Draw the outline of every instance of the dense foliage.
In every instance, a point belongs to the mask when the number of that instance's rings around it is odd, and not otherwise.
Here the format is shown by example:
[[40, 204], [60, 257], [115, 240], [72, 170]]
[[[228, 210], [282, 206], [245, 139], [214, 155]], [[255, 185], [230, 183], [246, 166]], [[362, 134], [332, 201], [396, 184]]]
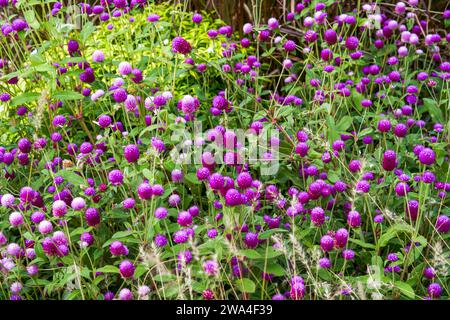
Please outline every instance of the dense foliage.
[[354, 11], [332, 15], [329, 10], [334, 1], [299, 1], [286, 16], [260, 21], [257, 5], [252, 9], [253, 22], [243, 25], [243, 38], [207, 12], [187, 12], [187, 3], [178, 5], [140, 0], [102, 0], [96, 5], [64, 3], [51, 0], [0, 0], [2, 27], [0, 59], [0, 254], [0, 299], [385, 299], [449, 299], [449, 197], [450, 64], [448, 60], [450, 11], [434, 12], [415, 0], [393, 4], [355, 4]]

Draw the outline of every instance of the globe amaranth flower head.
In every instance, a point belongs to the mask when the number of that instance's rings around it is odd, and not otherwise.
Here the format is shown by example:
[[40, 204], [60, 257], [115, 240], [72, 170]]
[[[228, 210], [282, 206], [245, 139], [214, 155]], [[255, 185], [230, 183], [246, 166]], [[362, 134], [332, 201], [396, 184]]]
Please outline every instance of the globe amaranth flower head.
[[123, 182], [123, 178], [124, 178], [123, 174], [120, 170], [116, 169], [114, 169], [108, 174], [108, 178], [111, 183], [116, 186], [121, 185]]
[[135, 144], [131, 144], [124, 147], [124, 156], [129, 163], [133, 163], [137, 161], [139, 158], [140, 154], [138, 146], [134, 145]]
[[421, 163], [425, 165], [432, 165], [435, 161], [435, 152], [430, 148], [423, 148], [418, 155], [418, 158]]
[[191, 52], [192, 48], [190, 44], [183, 38], [179, 36], [176, 36], [172, 41], [172, 48], [174, 52], [183, 54], [185, 55]]
[[154, 241], [157, 247], [163, 247], [168, 244], [168, 240], [165, 236], [161, 234], [157, 234]]
[[209, 276], [215, 276], [218, 274], [219, 270], [219, 264], [214, 260], [209, 260], [205, 262], [204, 261], [203, 267], [205, 274], [207, 274]]
[[116, 240], [111, 243], [109, 247], [110, 253], [115, 256], [126, 255], [124, 256], [128, 255], [129, 251], [127, 247], [121, 242]]
[[96, 208], [91, 207], [85, 210], [85, 217], [88, 225], [91, 226], [95, 226], [99, 224], [100, 222], [100, 214], [98, 209]]
[[120, 263], [119, 268], [120, 274], [121, 274], [123, 278], [131, 278], [134, 276], [135, 268], [134, 264], [130, 261], [129, 260], [125, 260]]
[[100, 63], [104, 61], [105, 60], [105, 56], [103, 52], [100, 50], [95, 50], [92, 55], [92, 60], [95, 62]]
[[354, 210], [353, 210], [349, 212], [347, 218], [347, 222], [351, 228], [356, 228], [360, 226], [361, 226], [361, 217], [358, 211]]

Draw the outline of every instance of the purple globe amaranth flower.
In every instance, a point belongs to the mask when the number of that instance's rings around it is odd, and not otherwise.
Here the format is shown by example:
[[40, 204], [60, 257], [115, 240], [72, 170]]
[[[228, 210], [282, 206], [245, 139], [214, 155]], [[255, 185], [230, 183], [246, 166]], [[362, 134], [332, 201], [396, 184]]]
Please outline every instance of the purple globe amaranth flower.
[[424, 277], [430, 280], [434, 279], [436, 276], [436, 270], [435, 272], [434, 268], [430, 267], [426, 267], [423, 272]]
[[21, 188], [19, 195], [20, 200], [25, 203], [31, 202], [34, 199], [36, 195], [35, 191], [30, 187], [26, 186], [28, 187], [25, 187]]
[[362, 180], [358, 181], [355, 188], [357, 193], [368, 193], [370, 190], [370, 183], [366, 180]]
[[167, 245], [168, 241], [168, 240], [165, 236], [161, 234], [157, 234], [154, 241], [157, 247], [163, 247]]
[[310, 29], [305, 32], [304, 37], [305, 41], [309, 43], [315, 42], [318, 38], [318, 37], [317, 33], [313, 30]]
[[354, 173], [358, 172], [359, 170], [360, 172], [361, 166], [362, 166], [360, 161], [358, 160], [352, 160], [351, 162], [350, 160], [349, 167], [348, 165], [350, 171]]
[[100, 215], [98, 209], [96, 208], [91, 207], [91, 208], [86, 209], [85, 213], [85, 217], [88, 225], [91, 226], [95, 226], [99, 224], [100, 222]]
[[189, 237], [189, 236], [186, 230], [182, 229], [174, 233], [173, 237], [173, 241], [176, 243], [184, 243], [188, 241]]
[[296, 50], [296, 43], [292, 40], [288, 40], [284, 43], [283, 48], [288, 52], [292, 52]]
[[19, 212], [12, 212], [9, 216], [9, 221], [12, 227], [17, 227], [23, 224], [24, 223], [24, 219], [21, 213]]
[[429, 294], [432, 298], [438, 298], [441, 296], [442, 292], [442, 287], [437, 283], [432, 283], [428, 286], [427, 290]]
[[174, 52], [180, 53], [185, 55], [191, 52], [192, 48], [190, 44], [183, 38], [179, 36], [176, 36], [172, 41], [172, 48]]
[[178, 169], [173, 169], [171, 173], [172, 182], [177, 183], [179, 183], [183, 181], [184, 176], [182, 171]]
[[347, 218], [347, 222], [351, 228], [357, 228], [361, 226], [361, 218], [360, 213], [355, 210], [353, 210], [349, 212]]
[[86, 203], [84, 199], [80, 197], [77, 197], [73, 199], [71, 203], [71, 206], [74, 210], [79, 211], [83, 209], [86, 205]]
[[133, 69], [130, 63], [128, 62], [121, 62], [118, 67], [118, 72], [122, 75], [129, 75], [132, 71]]
[[160, 139], [156, 137], [152, 137], [151, 142], [153, 148], [160, 153], [164, 152], [166, 148], [164, 142]]
[[320, 245], [323, 251], [328, 252], [332, 251], [334, 247], [334, 240], [331, 236], [327, 235], [325, 235], [321, 238], [320, 243]]
[[31, 146], [32, 148], [31, 142], [26, 138], [21, 138], [18, 142], [17, 147], [18, 145], [19, 150], [24, 153], [29, 153], [31, 150]]
[[381, 119], [378, 123], [377, 127], [380, 132], [389, 132], [391, 128], [391, 124], [389, 120], [387, 119]]
[[75, 40], [69, 40], [68, 45], [67, 43], [68, 49], [69, 54], [73, 55], [75, 53], [79, 50], [79, 45], [77, 41]]
[[418, 158], [421, 163], [425, 165], [432, 165], [435, 161], [435, 152], [430, 148], [425, 148], [419, 153]]
[[394, 150], [388, 150], [384, 152], [382, 162], [382, 166], [384, 170], [388, 171], [392, 171], [396, 168], [398, 164], [397, 160], [397, 156]]
[[89, 232], [85, 232], [81, 234], [80, 238], [81, 246], [84, 247], [88, 247], [94, 243], [94, 238]]
[[225, 196], [225, 202], [227, 206], [237, 206], [242, 204], [243, 203], [242, 198], [242, 196], [239, 191], [233, 188], [232, 188], [228, 190], [227, 189]]
[[307, 154], [309, 150], [309, 145], [303, 142], [299, 142], [296, 147], [294, 151], [302, 157], [305, 157]]
[[157, 219], [163, 219], [167, 217], [168, 211], [167, 209], [163, 207], [160, 207], [155, 210], [154, 214]]
[[211, 188], [215, 190], [219, 190], [223, 188], [225, 185], [225, 180], [223, 176], [219, 173], [213, 173], [209, 178], [209, 184]]
[[346, 260], [352, 260], [354, 257], [355, 256], [355, 252], [354, 251], [350, 249], [345, 249], [347, 250], [343, 250], [342, 255], [342, 257]]
[[180, 226], [188, 226], [192, 224], [193, 218], [191, 214], [187, 211], [182, 211], [178, 213], [177, 222]]
[[329, 259], [325, 257], [324, 258], [320, 258], [319, 261], [319, 267], [323, 269], [327, 269], [331, 268], [331, 263], [330, 259]]
[[359, 44], [359, 40], [358, 38], [354, 36], [350, 36], [350, 37], [346, 39], [345, 43], [345, 47], [349, 50], [353, 50], [357, 49]]
[[131, 144], [124, 147], [124, 156], [129, 163], [133, 163], [137, 161], [139, 158], [140, 154], [138, 146], [134, 145], [135, 144]]
[[203, 263], [203, 267], [205, 274], [209, 275], [210, 276], [215, 276], [218, 274], [219, 270], [219, 265], [216, 261], [212, 260], [209, 260]]
[[336, 43], [337, 41], [337, 36], [336, 31], [332, 29], [329, 29], [325, 31], [324, 35], [324, 39], [327, 43], [328, 45], [332, 45]]
[[408, 200], [406, 208], [406, 218], [411, 220], [413, 221], [417, 220], [417, 218], [419, 207], [419, 202], [416, 200], [410, 199], [412, 200]]
[[306, 292], [305, 284], [303, 278], [299, 276], [294, 276], [291, 281], [291, 288], [289, 292], [289, 297], [294, 300], [298, 300], [302, 299], [305, 296]]
[[336, 247], [340, 248], [344, 248], [347, 244], [349, 236], [349, 234], [347, 230], [343, 228], [336, 230], [336, 232], [334, 238]]
[[[126, 301], [133, 300], [133, 293], [127, 288], [123, 288], [125, 289], [121, 289], [121, 291], [119, 293], [119, 300]], [[118, 0], [113, 0], [116, 1]]]
[[111, 125], [112, 121], [111, 117], [108, 115], [100, 115], [98, 119], [98, 123], [100, 127], [105, 128], [109, 127]]
[[325, 211], [320, 207], [316, 207], [312, 209], [311, 212], [310, 217], [311, 215], [311, 220], [315, 226], [321, 226], [325, 221]]
[[257, 233], [249, 232], [248, 232], [245, 237], [244, 241], [246, 246], [249, 248], [253, 248], [257, 247], [257, 246], [259, 242], [258, 235]]
[[401, 138], [406, 136], [408, 132], [408, 127], [404, 124], [400, 123], [395, 126], [393, 131], [396, 136]]
[[393, 262], [394, 262], [398, 260], [399, 259], [397, 254], [395, 253], [390, 253], [389, 255], [388, 253], [387, 260]]
[[130, 209], [134, 208], [136, 201], [132, 198], [128, 198], [124, 200], [122, 204], [125, 209]]
[[3, 194], [5, 195], [1, 196], [0, 202], [3, 207], [9, 207], [13, 205], [15, 200], [15, 197], [13, 195], [9, 194]]
[[51, 222], [46, 220], [44, 220], [39, 223], [38, 228], [39, 232], [44, 235], [53, 232], [53, 226]]
[[126, 101], [128, 97], [128, 95], [125, 89], [121, 88], [116, 88], [118, 89], [114, 90], [113, 96], [114, 100], [118, 103], [121, 103]]
[[439, 215], [436, 221], [435, 227], [438, 232], [441, 233], [447, 233], [450, 229], [450, 218], [447, 216], [443, 215]]
[[110, 182], [114, 185], [121, 185], [123, 182], [123, 178], [124, 178], [123, 174], [120, 170], [114, 169], [116, 170], [112, 170], [108, 175], [108, 178]]
[[64, 216], [67, 212], [67, 205], [64, 201], [60, 200], [57, 200], [53, 203], [52, 208], [52, 212], [55, 217], [60, 217]]
[[30, 220], [34, 223], [39, 223], [45, 219], [45, 213], [44, 213], [40, 211], [36, 211], [31, 215]]
[[395, 187], [395, 191], [398, 196], [405, 196], [410, 190], [410, 188], [408, 184], [404, 182], [398, 182]]
[[100, 50], [95, 50], [92, 55], [92, 60], [95, 62], [100, 63], [104, 61], [105, 59], [104, 53]]
[[238, 176], [236, 180], [237, 184], [238, 184], [239, 188], [243, 190], [251, 187], [252, 185], [253, 179], [249, 172], [241, 172]]
[[109, 249], [111, 254], [115, 256], [126, 255], [128, 255], [129, 251], [128, 249], [122, 242], [118, 241], [114, 241], [110, 244]]
[[171, 196], [170, 194], [168, 201], [169, 205], [173, 207], [177, 207], [181, 202], [181, 197], [177, 194], [172, 194]]
[[195, 13], [194, 15], [193, 13], [192, 20], [193, 22], [197, 24], [200, 24], [201, 23], [203, 19], [201, 14], [197, 13]]
[[148, 182], [142, 182], [138, 187], [137, 191], [139, 198], [143, 200], [147, 200], [151, 198], [153, 196], [153, 192], [152, 187]]
[[132, 278], [134, 275], [135, 271], [135, 267], [132, 262], [128, 260], [125, 260], [120, 263], [119, 268], [120, 274], [121, 274], [123, 278]]

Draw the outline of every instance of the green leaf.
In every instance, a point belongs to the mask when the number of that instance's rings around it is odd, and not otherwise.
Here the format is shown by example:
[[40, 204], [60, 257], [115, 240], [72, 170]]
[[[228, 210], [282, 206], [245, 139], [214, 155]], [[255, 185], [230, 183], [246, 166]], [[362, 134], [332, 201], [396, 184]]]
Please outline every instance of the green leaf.
[[185, 178], [185, 180], [193, 184], [201, 184], [201, 183], [198, 179], [196, 175], [197, 174], [191, 173], [187, 174], [186, 174], [184, 178]]
[[336, 126], [339, 131], [340, 132], [344, 132], [351, 126], [353, 119], [351, 116], [344, 116], [338, 123]]
[[58, 100], [64, 101], [69, 100], [80, 100], [84, 98], [85, 97], [81, 94], [77, 92], [68, 90], [69, 91], [60, 91], [56, 93], [52, 96], [53, 99]]
[[404, 282], [398, 281], [394, 283], [395, 287], [396, 287], [400, 290], [402, 294], [411, 299], [414, 299], [415, 297], [415, 293], [412, 287], [408, 284]]
[[330, 116], [328, 116], [326, 120], [327, 125], [328, 129], [328, 141], [331, 143], [339, 138], [339, 134], [335, 124], [334, 118]]
[[86, 185], [86, 182], [84, 178], [71, 171], [63, 170], [61, 171], [59, 171], [58, 174], [63, 177], [66, 181], [71, 183], [77, 186], [84, 185]]
[[34, 29], [38, 29], [40, 26], [39, 22], [38, 21], [35, 16], [35, 12], [33, 10], [29, 10], [25, 12], [24, 13], [24, 17], [28, 24], [29, 25]]
[[136, 279], [143, 275], [147, 270], [147, 268], [142, 264], [140, 264], [136, 267], [134, 276]]
[[150, 182], [151, 183], [153, 183], [154, 176], [149, 169], [145, 168], [142, 171], [142, 173], [146, 179], [147, 178]]
[[80, 36], [83, 43], [86, 42], [86, 41], [91, 34], [95, 31], [95, 27], [93, 23], [90, 21], [83, 26], [82, 32], [81, 30], [80, 35]]
[[428, 110], [433, 120], [433, 121], [442, 123], [443, 121], [444, 123], [444, 119], [442, 111], [438, 106], [437, 102], [434, 100], [429, 98], [425, 98], [423, 99], [424, 103], [424, 110]]
[[108, 266], [105, 266], [96, 270], [96, 272], [111, 273], [120, 273], [119, 268], [115, 266], [111, 265], [106, 265]]
[[127, 237], [130, 235], [134, 234], [136, 232], [132, 231], [120, 231], [116, 233], [112, 236], [112, 239], [117, 239]]
[[357, 239], [349, 238], [349, 241], [354, 243], [364, 248], [371, 249], [375, 250], [376, 249], [375, 245], [368, 243], [362, 241]]
[[254, 293], [256, 288], [256, 287], [255, 283], [251, 280], [247, 278], [242, 278], [244, 279], [238, 279], [236, 282], [236, 287], [242, 292], [250, 293]]
[[396, 237], [398, 233], [411, 233], [415, 230], [409, 225], [404, 223], [405, 224], [397, 224], [387, 229], [385, 233], [380, 237], [378, 244], [379, 247], [383, 247], [387, 245], [392, 238]]
[[263, 259], [264, 257], [259, 253], [255, 250], [251, 249], [240, 250], [240, 254], [250, 259]]
[[39, 93], [33, 92], [26, 92], [28, 93], [24, 93], [11, 99], [11, 103], [10, 101], [11, 106], [16, 106], [26, 104], [35, 101], [40, 95]]
[[270, 229], [259, 234], [258, 238], [261, 239], [265, 239], [269, 238], [272, 234], [283, 232], [288, 232], [288, 230], [279, 228], [273, 228], [275, 229]]
[[276, 276], [284, 276], [286, 271], [285, 270], [281, 265], [277, 264], [271, 264], [269, 265], [268, 265], [265, 272], [269, 274], [273, 274]]

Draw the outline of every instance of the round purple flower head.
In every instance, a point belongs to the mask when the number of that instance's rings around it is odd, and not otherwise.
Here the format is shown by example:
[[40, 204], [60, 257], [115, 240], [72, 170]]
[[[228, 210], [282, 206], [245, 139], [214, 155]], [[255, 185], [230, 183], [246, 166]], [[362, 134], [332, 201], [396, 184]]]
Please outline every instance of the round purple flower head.
[[174, 52], [183, 54], [185, 55], [191, 52], [192, 48], [190, 44], [183, 38], [179, 36], [178, 36], [174, 38], [172, 42], [172, 48]]
[[136, 145], [132, 144], [128, 145], [124, 148], [124, 155], [127, 161], [130, 163], [136, 162], [139, 158], [140, 154], [139, 149]]
[[353, 228], [357, 228], [357, 227], [361, 226], [361, 217], [358, 211], [353, 210], [348, 213], [347, 220], [348, 224]]
[[121, 274], [123, 278], [131, 278], [134, 276], [135, 268], [135, 267], [132, 262], [128, 260], [125, 260], [120, 263], [119, 268], [120, 274]]
[[197, 13], [195, 13], [194, 15], [193, 13], [192, 20], [193, 22], [197, 24], [200, 24], [202, 22], [202, 18], [203, 19], [201, 14]]
[[248, 232], [245, 237], [244, 241], [245, 243], [248, 248], [255, 248], [258, 244], [259, 240], [258, 239], [258, 234], [256, 233]]
[[422, 164], [428, 165], [432, 165], [434, 163], [435, 159], [435, 152], [430, 148], [424, 148], [419, 154], [418, 156], [419, 160]]
[[112, 170], [108, 175], [108, 178], [110, 182], [114, 185], [121, 185], [123, 182], [123, 178], [124, 178], [123, 174], [120, 170], [114, 169], [116, 170]]

